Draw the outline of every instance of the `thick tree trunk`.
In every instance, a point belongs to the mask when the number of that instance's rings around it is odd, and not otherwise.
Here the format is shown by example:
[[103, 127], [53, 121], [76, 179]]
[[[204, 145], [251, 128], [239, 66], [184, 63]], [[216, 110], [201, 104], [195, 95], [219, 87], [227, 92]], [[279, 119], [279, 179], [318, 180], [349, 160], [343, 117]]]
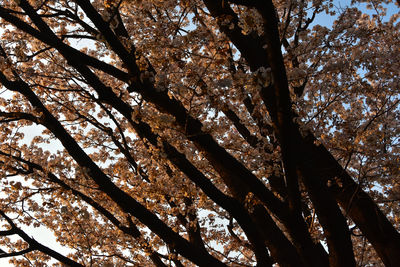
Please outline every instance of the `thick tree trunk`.
[[[299, 156], [300, 166], [306, 170], [313, 168], [312, 172], [317, 173], [323, 184], [331, 178], [337, 177], [341, 179], [344, 186], [343, 188], [338, 188], [332, 187], [331, 190], [342, 208], [356, 224], [371, 243], [383, 261], [387, 266], [399, 266], [400, 262], [400, 235], [382, 212], [368, 194], [363, 191], [354, 181], [327, 150], [322, 146], [317, 147], [314, 143], [315, 138], [311, 136], [310, 140], [304, 141], [302, 156]], [[271, 62], [265, 62], [266, 58], [261, 56], [265, 54], [259, 39], [253, 39], [252, 41], [246, 42], [249, 36], [244, 36], [239, 33], [235, 27], [230, 29], [228, 27], [220, 26], [221, 30], [226, 34], [239, 50], [250, 66], [253, 71], [262, 66], [268, 67]], [[204, 0], [204, 2], [214, 17], [218, 17], [222, 15], [235, 15], [227, 6], [222, 4], [222, 1], [212, 1]], [[257, 7], [266, 20], [274, 19], [274, 14], [273, 7], [269, 1], [262, 2], [257, 5], [257, 1], [246, 1], [245, 4], [249, 4]], [[288, 109], [284, 106], [266, 106], [272, 116], [276, 113], [278, 109]], [[274, 100], [273, 98], [277, 96], [269, 91], [265, 100], [269, 102]], [[279, 34], [275, 33], [274, 37], [269, 34], [268, 38], [276, 38], [279, 42]], [[285, 92], [289, 104], [288, 92]], [[256, 58], [254, 54], [260, 54]], [[279, 49], [276, 53], [280, 53]]]
[[[330, 190], [344, 211], [355, 223], [373, 246], [376, 251], [386, 266], [400, 266], [400, 234], [393, 226], [379, 208], [370, 196], [355, 182], [323, 145], [316, 146], [314, 143], [315, 138], [310, 134], [304, 142], [307, 148], [303, 150], [309, 157], [302, 157], [303, 161], [303, 166], [307, 168], [312, 168], [319, 173], [320, 178], [326, 184], [330, 179], [333, 183]], [[336, 179], [340, 180], [342, 187], [334, 183]], [[312, 159], [312, 165], [304, 159]]]

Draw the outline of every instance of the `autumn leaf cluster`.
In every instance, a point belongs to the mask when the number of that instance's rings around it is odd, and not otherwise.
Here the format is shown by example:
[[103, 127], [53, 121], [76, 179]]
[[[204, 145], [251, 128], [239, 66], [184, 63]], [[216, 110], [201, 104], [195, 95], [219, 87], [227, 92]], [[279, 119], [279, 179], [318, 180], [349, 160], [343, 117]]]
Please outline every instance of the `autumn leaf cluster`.
[[[397, 266], [400, 262], [400, 217], [399, 140], [400, 135], [399, 94], [400, 44], [399, 3], [390, 1], [353, 1], [337, 7], [337, 1], [297, 0], [288, 1], [226, 0], [77, 0], [73, 1], [35, 0], [1, 0], [0, 5], [0, 213], [0, 258], [8, 257], [17, 266], [182, 266], [358, 266]], [[66, 251], [59, 251], [48, 244], [39, 242], [28, 232], [33, 226], [48, 231]]]

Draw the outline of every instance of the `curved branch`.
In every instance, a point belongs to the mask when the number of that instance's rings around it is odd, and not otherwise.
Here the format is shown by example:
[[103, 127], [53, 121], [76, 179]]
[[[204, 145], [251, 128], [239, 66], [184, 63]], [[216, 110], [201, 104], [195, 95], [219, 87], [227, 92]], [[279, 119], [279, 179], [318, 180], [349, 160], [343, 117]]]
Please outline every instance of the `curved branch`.
[[114, 184], [104, 172], [100, 169], [77, 143], [73, 138], [64, 128], [61, 124], [50, 112], [25, 82], [21, 80], [15, 81], [9, 81], [0, 71], [0, 82], [11, 91], [15, 91], [20, 93], [26, 97], [33, 107], [41, 111], [42, 115], [40, 119], [40, 123], [52, 132], [59, 140], [75, 161], [79, 164], [81, 168], [85, 168], [89, 170], [89, 176], [98, 184], [99, 188], [121, 207], [121, 209], [135, 217], [149, 228], [168, 244], [176, 248], [180, 254], [197, 264], [204, 265], [224, 266], [226, 265], [216, 259], [205, 251], [194, 246], [175, 232], [162, 221], [158, 217], [129, 195]]
[[48, 255], [69, 266], [78, 267], [83, 267], [83, 265], [76, 262], [51, 249], [46, 246], [43, 245], [27, 235], [23, 230], [17, 227], [10, 217], [7, 216], [3, 210], [0, 210], [0, 214], [7, 222], [11, 227], [11, 231], [12, 230], [18, 235], [26, 242], [29, 244], [29, 248], [25, 250], [18, 252], [4, 254], [0, 254], [0, 258], [7, 257], [4, 255], [16, 254], [18, 255], [10, 255], [12, 256], [16, 256], [24, 254], [32, 251], [37, 250]]

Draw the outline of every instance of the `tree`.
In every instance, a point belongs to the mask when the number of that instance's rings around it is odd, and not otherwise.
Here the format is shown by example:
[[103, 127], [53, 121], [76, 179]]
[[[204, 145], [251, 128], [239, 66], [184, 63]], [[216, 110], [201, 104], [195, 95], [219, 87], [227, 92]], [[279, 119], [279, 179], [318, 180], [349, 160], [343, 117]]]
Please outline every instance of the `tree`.
[[[337, 9], [332, 1], [188, 0], [64, 1], [2, 0], [0, 10], [2, 39], [0, 45], [0, 81], [2, 85], [0, 117], [0, 153], [2, 190], [0, 208], [2, 221], [0, 258], [13, 257], [10, 261], [17, 265], [44, 266], [45, 262], [70, 266], [272, 266], [400, 266], [399, 204], [400, 198], [399, 161], [399, 71], [400, 53], [398, 7], [389, 1], [353, 1], [349, 7]], [[68, 256], [38, 241], [28, 233], [27, 226], [50, 228], [60, 244], [70, 249]], [[318, 24], [318, 19], [331, 16], [337, 18], [331, 26]]]

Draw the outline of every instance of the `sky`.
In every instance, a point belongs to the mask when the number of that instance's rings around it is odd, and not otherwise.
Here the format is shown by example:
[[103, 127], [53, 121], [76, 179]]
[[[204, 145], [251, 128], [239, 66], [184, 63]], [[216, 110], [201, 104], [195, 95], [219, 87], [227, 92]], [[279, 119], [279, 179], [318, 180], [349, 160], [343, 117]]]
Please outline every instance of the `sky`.
[[[28, 234], [39, 242], [65, 255], [67, 254], [69, 250], [61, 246], [57, 243], [55, 238], [53, 234], [50, 230], [43, 227], [36, 228], [30, 227], [22, 227]], [[328, 27], [332, 25], [335, 19], [336, 18], [323, 14], [321, 14], [315, 18], [314, 25], [319, 24]], [[391, 4], [388, 9], [387, 18], [394, 13], [398, 12], [398, 8]], [[349, 1], [335, 1], [334, 3], [337, 8], [344, 8]], [[12, 266], [14, 265], [9, 264], [7, 258], [1, 259], [0, 257], [0, 267], [5, 267]], [[366, 9], [364, 4], [361, 9], [369, 14], [373, 14], [375, 11]], [[39, 132], [37, 128], [34, 132], [38, 133]]]

